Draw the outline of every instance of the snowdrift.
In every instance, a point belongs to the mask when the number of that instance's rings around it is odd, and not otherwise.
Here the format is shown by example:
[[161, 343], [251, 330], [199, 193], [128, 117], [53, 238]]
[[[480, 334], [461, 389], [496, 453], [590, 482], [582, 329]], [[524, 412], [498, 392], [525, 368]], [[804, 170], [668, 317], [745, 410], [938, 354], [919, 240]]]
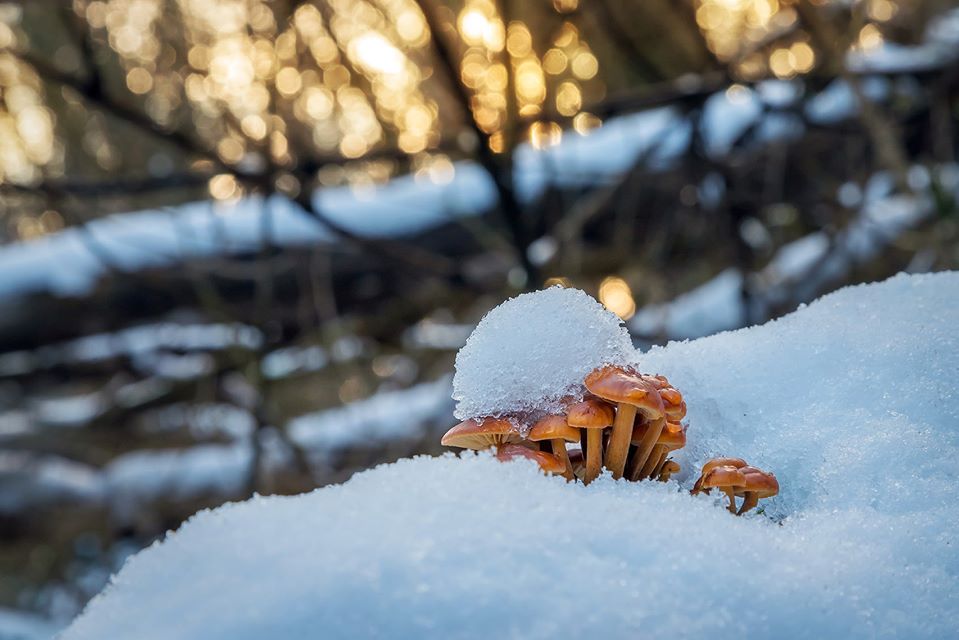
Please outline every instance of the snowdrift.
[[[844, 289], [769, 325], [667, 346], [638, 356], [644, 370], [665, 373], [689, 401], [689, 447], [677, 456], [684, 472], [671, 483], [618, 483], [605, 476], [587, 488], [540, 475], [530, 463], [501, 464], [486, 455], [405, 460], [358, 475], [347, 483], [295, 497], [260, 498], [199, 514], [165, 540], [136, 555], [63, 635], [64, 640], [139, 638], [223, 639], [388, 637], [700, 637], [719, 632], [725, 637], [872, 637], [947, 638], [959, 628], [959, 360], [959, 273], [894, 278], [881, 284]], [[735, 519], [710, 496], [691, 497], [687, 491], [699, 463], [715, 454], [736, 454], [777, 473], [783, 491], [762, 512]]]

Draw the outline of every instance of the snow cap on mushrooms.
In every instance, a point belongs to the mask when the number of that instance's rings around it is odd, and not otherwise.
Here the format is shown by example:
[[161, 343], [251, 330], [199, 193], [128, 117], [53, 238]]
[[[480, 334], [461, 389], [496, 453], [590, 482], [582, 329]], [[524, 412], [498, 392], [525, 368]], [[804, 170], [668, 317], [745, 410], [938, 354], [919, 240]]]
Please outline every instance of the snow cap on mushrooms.
[[454, 414], [460, 419], [483, 415], [496, 416], [525, 412], [558, 414], [564, 411], [564, 396], [583, 397], [583, 378], [590, 372], [603, 364], [629, 362], [635, 358], [632, 342], [620, 319], [583, 291], [554, 287], [549, 289], [521, 295], [507, 301], [490, 311], [480, 322], [456, 357], [453, 398], [457, 403]]

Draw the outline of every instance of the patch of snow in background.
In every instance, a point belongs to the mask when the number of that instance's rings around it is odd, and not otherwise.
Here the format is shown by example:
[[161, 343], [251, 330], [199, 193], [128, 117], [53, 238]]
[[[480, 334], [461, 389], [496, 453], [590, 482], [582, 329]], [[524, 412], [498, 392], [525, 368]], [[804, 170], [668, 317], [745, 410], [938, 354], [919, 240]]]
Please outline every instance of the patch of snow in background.
[[688, 145], [691, 131], [687, 121], [676, 109], [665, 107], [611, 118], [585, 136], [567, 130], [559, 144], [538, 150], [528, 144], [520, 144], [514, 153], [515, 173], [514, 183], [519, 197], [525, 201], [531, 201], [542, 193], [549, 185], [557, 185], [565, 188], [600, 184], [624, 173], [632, 167], [640, 155], [647, 154], [653, 166], [660, 165], [680, 154]]
[[[195, 202], [164, 209], [111, 215], [34, 240], [19, 242], [0, 248], [0, 299], [43, 290], [58, 295], [83, 295], [109, 270], [128, 271], [165, 265], [188, 259], [257, 250], [268, 228], [273, 243], [283, 246], [300, 246], [337, 241], [337, 237], [286, 198], [274, 196], [267, 199], [251, 197], [232, 202]], [[454, 162], [452, 173], [435, 182], [409, 175], [395, 177], [384, 184], [361, 187], [344, 186], [318, 190], [314, 197], [319, 211], [331, 222], [361, 237], [393, 237], [415, 234], [464, 216], [476, 216], [492, 209], [496, 203], [495, 187], [485, 170], [473, 161]], [[569, 132], [559, 144], [538, 152], [526, 143], [517, 147], [515, 181], [519, 198], [533, 200], [550, 184], [600, 184], [628, 169], [639, 154], [655, 148], [654, 159], [670, 159], [688, 145], [689, 132], [673, 109], [658, 109], [612, 119], [585, 136]]]
[[714, 158], [727, 154], [736, 140], [750, 127], [754, 125], [762, 114], [762, 102], [754, 91], [743, 86], [737, 86], [726, 91], [716, 93], [705, 101], [702, 125], [702, 133], [707, 153]]
[[[839, 122], [852, 117], [859, 112], [859, 105], [857, 97], [847, 81], [840, 79], [835, 79], [827, 85], [825, 89], [811, 98], [806, 104], [805, 108], [806, 116], [813, 122], [825, 124]], [[881, 101], [888, 95], [890, 83], [887, 79], [879, 77], [866, 77], [859, 80], [863, 94], [868, 99], [874, 101]]]
[[456, 357], [456, 371], [453, 382], [453, 398], [457, 404], [454, 416], [462, 420], [475, 417], [558, 410], [560, 399], [567, 395], [582, 396], [583, 378], [594, 368], [606, 363], [622, 363], [627, 361], [632, 351], [632, 343], [628, 332], [618, 317], [582, 291], [557, 286], [510, 299], [488, 312], [480, 322]]
[[846, 57], [847, 65], [850, 71], [879, 73], [912, 72], [927, 70], [941, 65], [945, 62], [959, 57], [959, 51], [956, 46], [959, 42], [959, 9], [954, 9], [934, 17], [928, 26], [922, 42], [913, 46], [906, 46], [883, 40], [882, 45], [866, 50], [851, 50]]
[[415, 439], [423, 436], [430, 426], [441, 425], [444, 431], [449, 426], [451, 378], [446, 376], [432, 382], [423, 383], [404, 390], [379, 392], [366, 399], [350, 403], [338, 408], [307, 414], [291, 420], [286, 427], [291, 439], [315, 457], [327, 459], [343, 449], [365, 444], [372, 445]]
[[[607, 474], [588, 488], [543, 476], [526, 461], [502, 465], [486, 455], [405, 460], [357, 475], [347, 483], [295, 497], [259, 498], [197, 515], [163, 542], [139, 553], [64, 634], [63, 639], [152, 638], [259, 640], [266, 637], [346, 637], [386, 635], [397, 637], [648, 637], [853, 638], [952, 638], [959, 623], [958, 459], [959, 455], [959, 273], [896, 277], [882, 284], [847, 288], [767, 325], [656, 349], [643, 356], [643, 369], [666, 374], [684, 394], [689, 407], [689, 446], [676, 455], [684, 469], [675, 483], [614, 483]], [[716, 454], [738, 455], [777, 474], [782, 492], [759, 512], [738, 519], [725, 512], [718, 497], [687, 495], [698, 464]]]
[[667, 336], [677, 339], [701, 336], [741, 326], [744, 319], [744, 311], [742, 303], [742, 275], [736, 268], [727, 268], [703, 284], [675, 298], [668, 303], [643, 306], [628, 322], [629, 329], [639, 336], [650, 339]]
[[0, 608], [0, 640], [49, 640], [63, 627], [41, 617], [23, 612]]
[[0, 485], [3, 489], [0, 493], [0, 513], [16, 513], [28, 508], [38, 508], [62, 502], [87, 503], [100, 503], [106, 499], [106, 489], [102, 477], [94, 467], [55, 456], [36, 456], [22, 451], [0, 451]]
[[[916, 226], [933, 214], [933, 204], [928, 197], [906, 194], [889, 195], [894, 185], [886, 174], [877, 174], [865, 185], [865, 202], [856, 218], [832, 238], [825, 232], [815, 232], [780, 247], [765, 267], [751, 276], [748, 283], [754, 304], [764, 307], [775, 307], [791, 300], [803, 301], [812, 299], [830, 282], [839, 279], [857, 265], [868, 262], [907, 230]], [[663, 304], [645, 305], [627, 323], [632, 332], [646, 338], [667, 337], [671, 339], [697, 338], [714, 333], [740, 327], [747, 318], [742, 296], [744, 277], [737, 269], [728, 268], [701, 285]], [[938, 169], [941, 186], [959, 194], [959, 172], [953, 164]]]
[[206, 494], [224, 496], [241, 494], [252, 462], [252, 450], [249, 442], [238, 442], [228, 445], [197, 445], [188, 449], [142, 450], [125, 453], [113, 459], [104, 470], [105, 482], [115, 515], [122, 519], [135, 512], [140, 505], [162, 498], [181, 500]]

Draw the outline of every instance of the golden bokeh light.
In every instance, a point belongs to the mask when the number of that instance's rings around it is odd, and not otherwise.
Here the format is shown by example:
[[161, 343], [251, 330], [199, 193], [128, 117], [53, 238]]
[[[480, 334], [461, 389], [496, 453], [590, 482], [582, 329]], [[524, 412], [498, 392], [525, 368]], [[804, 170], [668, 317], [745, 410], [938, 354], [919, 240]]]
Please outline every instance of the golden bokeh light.
[[126, 74], [126, 82], [127, 86], [131, 92], [140, 95], [148, 93], [153, 87], [153, 79], [151, 74], [145, 69], [141, 67], [135, 67]]
[[573, 127], [576, 132], [582, 135], [586, 135], [592, 130], [602, 126], [602, 120], [593, 114], [586, 112], [581, 112], [574, 117], [573, 122]]
[[865, 50], [875, 49], [883, 44], [883, 37], [879, 29], [873, 24], [867, 24], [860, 30], [857, 41], [858, 48]]
[[[384, 148], [407, 154], [419, 178], [441, 183], [453, 174], [452, 160], [438, 151], [441, 130], [459, 119], [442, 114], [434, 96], [435, 57], [428, 25], [417, 0], [329, 0], [294, 4], [292, 15], [268, 0], [73, 0], [73, 10], [87, 22], [93, 42], [109, 54], [130, 102], [161, 126], [188, 129], [227, 169], [209, 180], [209, 195], [218, 200], [240, 197], [244, 186], [228, 176], [230, 169], [271, 163], [290, 171], [311, 153], [337, 155], [343, 171], [322, 173], [324, 183], [361, 185], [388, 178], [401, 164], [365, 162], [364, 156]], [[587, 97], [603, 96], [598, 58], [567, 14], [583, 9], [577, 0], [555, 0], [550, 10], [561, 15], [554, 31], [534, 35], [527, 21], [505, 19], [496, 0], [464, 0], [453, 9], [441, 9], [441, 19], [458, 34], [459, 75], [468, 90], [469, 108], [491, 151], [502, 154], [526, 138], [536, 149], [559, 143], [566, 125], [584, 134], [602, 122], [583, 110]], [[0, 49], [0, 180], [27, 184], [62, 170], [64, 150], [57, 133], [57, 116], [47, 103], [44, 87], [30, 66]], [[66, 104], [86, 118], [81, 146], [101, 170], [114, 171], [133, 155], [115, 136], [107, 121], [87, 114], [87, 100], [65, 95]], [[21, 46], [18, 24], [23, 8], [0, 3], [0, 48]], [[59, 47], [56, 63], [67, 71], [76, 51], [67, 43]], [[28, 220], [20, 225], [26, 234], [51, 227]]]
[[618, 276], [608, 276], [601, 282], [599, 290], [599, 300], [608, 309], [624, 320], [627, 320], [635, 314], [636, 308], [636, 304], [631, 290], [627, 282]]
[[535, 149], [542, 149], [557, 144], [561, 141], [563, 132], [561, 127], [557, 123], [551, 122], [536, 122], [531, 125], [529, 129], [529, 136], [530, 142]]
[[227, 174], [220, 174], [211, 178], [208, 185], [210, 195], [217, 200], [225, 200], [234, 198], [239, 195], [239, 188], [235, 178], [231, 175]]
[[570, 279], [562, 276], [554, 277], [547, 278], [544, 282], [544, 288], [547, 288], [555, 286], [560, 286], [564, 288], [572, 287], [572, 283]]
[[696, 0], [696, 22], [706, 39], [707, 45], [720, 59], [726, 61], [735, 58], [745, 49], [757, 44], [773, 30], [785, 27], [795, 20], [794, 9], [783, 7], [779, 0]]

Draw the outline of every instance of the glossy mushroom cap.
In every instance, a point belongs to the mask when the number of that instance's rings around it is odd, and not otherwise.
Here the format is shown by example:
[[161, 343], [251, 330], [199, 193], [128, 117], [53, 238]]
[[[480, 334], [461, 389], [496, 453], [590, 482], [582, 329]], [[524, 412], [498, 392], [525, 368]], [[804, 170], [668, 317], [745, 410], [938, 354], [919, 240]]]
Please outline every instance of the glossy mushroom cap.
[[739, 458], [723, 457], [717, 457], [706, 462], [703, 466], [700, 476], [696, 481], [691, 491], [694, 496], [704, 489], [703, 483], [704, 479], [713, 469], [721, 467], [729, 467], [737, 469], [747, 466], [747, 462]]
[[730, 466], [738, 469], [748, 466], [747, 462], [739, 458], [727, 457], [718, 457], [710, 460], [705, 463], [702, 468], [701, 475], [705, 476], [708, 472], [714, 468], [724, 466]]
[[[685, 429], [681, 424], [672, 422], [667, 422], [655, 444], [666, 446], [670, 450], [675, 450], [685, 447], [686, 443], [686, 436]], [[650, 427], [650, 423], [643, 422], [634, 427], [631, 438], [631, 443], [636, 445], [640, 444], [645, 436], [647, 431]]]
[[442, 437], [441, 444], [445, 446], [482, 450], [494, 446], [521, 442], [522, 438], [516, 425], [504, 418], [475, 418], [463, 421], [452, 428]]
[[568, 424], [566, 416], [558, 415], [551, 415], [543, 418], [536, 422], [528, 435], [528, 440], [536, 442], [545, 440], [562, 439], [568, 442], [579, 442], [580, 438], [578, 429]]
[[521, 445], [509, 444], [499, 448], [497, 452], [496, 458], [502, 462], [510, 461], [516, 458], [523, 458], [535, 461], [539, 466], [541, 470], [547, 473], [560, 474], [566, 471], [566, 465], [557, 456], [541, 451], [537, 451]]
[[580, 402], [570, 405], [567, 409], [567, 423], [572, 427], [588, 429], [604, 428], [612, 425], [615, 417], [613, 407], [603, 401], [592, 398], [588, 398]]
[[660, 480], [664, 481], [668, 481], [672, 474], [679, 472], [681, 468], [679, 464], [672, 460], [667, 460], [663, 466], [660, 475]]
[[758, 498], [767, 498], [777, 495], [779, 491], [779, 485], [775, 475], [757, 468], [749, 466], [745, 466], [738, 470], [745, 476], [745, 485], [741, 490], [743, 493], [748, 492], [756, 493]]
[[702, 477], [702, 489], [707, 491], [713, 488], [719, 488], [724, 489], [729, 488], [735, 491], [740, 491], [746, 484], [746, 479], [742, 471], [732, 466], [721, 466], [712, 469]]
[[642, 379], [647, 382], [657, 390], [662, 400], [667, 419], [673, 422], [677, 422], [685, 417], [687, 408], [681, 393], [671, 385], [665, 376], [657, 375], [653, 376], [645, 375], [641, 375]]
[[631, 369], [612, 365], [607, 365], [594, 370], [586, 376], [584, 382], [587, 389], [596, 396], [613, 402], [632, 405], [648, 419], [653, 420], [660, 418], [665, 414], [662, 399], [653, 385], [643, 379], [640, 375]]

